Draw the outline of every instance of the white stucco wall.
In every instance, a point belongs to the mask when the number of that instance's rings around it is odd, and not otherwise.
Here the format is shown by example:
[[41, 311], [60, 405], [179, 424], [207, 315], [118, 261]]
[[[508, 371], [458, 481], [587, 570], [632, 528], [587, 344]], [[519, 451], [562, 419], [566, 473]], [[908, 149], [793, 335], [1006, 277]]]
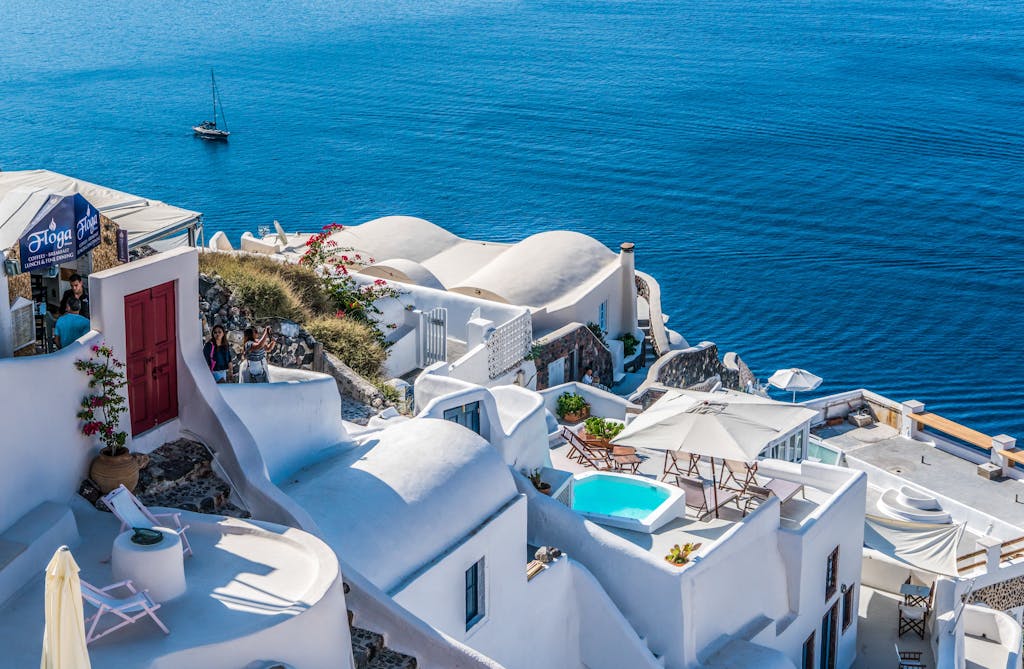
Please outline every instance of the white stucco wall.
[[314, 372], [270, 367], [271, 384], [222, 384], [217, 386], [228, 404], [252, 433], [272, 481], [279, 482], [297, 470], [320, 460], [339, 449], [352, 445], [341, 419], [341, 400], [334, 377]]
[[89, 348], [102, 338], [95, 332], [51, 355], [0, 359], [0, 420], [3, 424], [0, 451], [6, 465], [0, 468], [0, 534], [30, 510], [47, 501], [65, 504], [76, 492], [81, 481], [87, 476], [89, 464], [98, 452], [99, 442], [81, 435], [77, 413], [82, 397], [88, 392], [87, 377], [73, 367], [75, 360], [90, 357]]
[[[526, 500], [520, 497], [510, 506], [431, 564], [413, 579], [392, 591], [395, 601], [446, 634], [509, 667], [533, 667], [542, 668], [579, 667], [578, 647], [568, 643], [564, 637], [571, 636], [572, 621], [564, 616], [547, 618], [541, 623], [529, 615], [543, 600], [558, 609], [565, 604], [553, 598], [538, 599], [526, 579]], [[485, 617], [467, 631], [465, 623], [465, 571], [480, 559], [484, 559]], [[566, 591], [554, 593], [564, 596]]]
[[[598, 323], [600, 303], [607, 301], [606, 328], [609, 338], [615, 338], [626, 332], [634, 332], [635, 324], [623, 323], [623, 287], [622, 274], [623, 270], [617, 258], [608, 264], [603, 273], [582, 287], [572, 295], [573, 300], [562, 306], [563, 301], [536, 312], [534, 316], [534, 327], [536, 332], [549, 332], [573, 322], [586, 323], [590, 322]], [[635, 297], [635, 285], [633, 292]]]
[[624, 420], [627, 408], [639, 410], [641, 405], [630, 402], [622, 397], [593, 386], [578, 382], [569, 382], [538, 391], [543, 398], [545, 408], [553, 415], [557, 416], [557, 398], [565, 392], [581, 394], [591, 406], [591, 415], [619, 420]]
[[420, 418], [443, 418], [445, 410], [480, 401], [480, 433], [501, 455], [506, 464], [518, 470], [539, 468], [550, 464], [545, 411], [541, 396], [534, 392], [514, 386], [505, 386], [489, 389], [450, 377], [423, 373], [417, 380], [414, 391]]

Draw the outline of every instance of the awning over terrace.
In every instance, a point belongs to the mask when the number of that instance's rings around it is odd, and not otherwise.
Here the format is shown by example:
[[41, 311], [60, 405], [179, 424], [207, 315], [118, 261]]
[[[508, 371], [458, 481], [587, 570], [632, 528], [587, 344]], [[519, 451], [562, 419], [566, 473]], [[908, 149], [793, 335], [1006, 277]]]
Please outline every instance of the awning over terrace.
[[865, 518], [865, 545], [899, 561], [915, 568], [946, 576], [957, 577], [959, 573], [957, 567], [957, 549], [965, 528], [964, 524], [941, 524], [904, 521], [867, 514]]
[[0, 172], [0, 249], [8, 248], [20, 238], [53, 194], [70, 195], [79, 194], [101, 214], [115, 222], [120, 228], [128, 232], [129, 244], [132, 248], [181, 233], [191, 227], [197, 227], [202, 219], [200, 213], [183, 209], [158, 201], [118, 191], [46, 170]]

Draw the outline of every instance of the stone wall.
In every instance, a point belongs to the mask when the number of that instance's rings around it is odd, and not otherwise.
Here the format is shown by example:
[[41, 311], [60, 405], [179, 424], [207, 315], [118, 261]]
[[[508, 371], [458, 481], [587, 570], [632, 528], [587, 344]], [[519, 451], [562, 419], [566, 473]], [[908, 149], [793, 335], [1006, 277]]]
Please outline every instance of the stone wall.
[[278, 344], [268, 358], [271, 364], [280, 367], [320, 371], [334, 377], [342, 396], [376, 409], [380, 409], [390, 405], [382, 392], [375, 386], [334, 356], [324, 351], [315, 338], [297, 323], [280, 318], [254, 320], [244, 306], [239, 304], [228, 288], [216, 278], [200, 273], [200, 309], [204, 324], [204, 341], [210, 339], [212, 326], [219, 325], [224, 327], [237, 355], [241, 356], [243, 331], [247, 327], [270, 327], [273, 338]]
[[1024, 605], [1024, 576], [1020, 576], [977, 589], [971, 593], [971, 604], [983, 604], [995, 610], [1006, 611], [1012, 608]]
[[613, 379], [612, 353], [607, 348], [586, 325], [575, 323], [564, 327], [537, 340], [534, 345], [539, 348], [538, 353], [534, 359], [537, 369], [537, 389], [541, 390], [548, 387], [547, 364], [571, 355], [573, 351], [577, 351], [577, 368], [572, 370], [567, 364], [565, 381], [574, 381], [579, 380], [584, 369], [588, 367], [592, 368], [600, 383], [610, 386]]
[[677, 388], [686, 388], [704, 383], [713, 377], [720, 377], [723, 387], [739, 390], [745, 388], [748, 382], [755, 378], [744, 362], [734, 353], [727, 354], [729, 364], [724, 364], [719, 355], [717, 346], [712, 342], [701, 342], [701, 344], [689, 348], [672, 351], [658, 359], [650, 368], [647, 383], [658, 383]]

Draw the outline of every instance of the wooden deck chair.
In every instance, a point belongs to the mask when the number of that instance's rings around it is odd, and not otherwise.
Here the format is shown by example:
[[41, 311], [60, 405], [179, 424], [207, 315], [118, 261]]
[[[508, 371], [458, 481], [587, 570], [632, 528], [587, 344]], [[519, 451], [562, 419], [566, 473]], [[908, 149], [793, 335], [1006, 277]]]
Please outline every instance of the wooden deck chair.
[[733, 460], [723, 459], [721, 478], [721, 487], [736, 491], [742, 494], [746, 491], [748, 486], [757, 483], [756, 475], [757, 467], [756, 463], [748, 464], [738, 460]]
[[[150, 617], [165, 634], [169, 634], [169, 630], [154, 612], [162, 605], [153, 602], [146, 591], [137, 591], [130, 580], [119, 582], [100, 589], [81, 579], [81, 589], [83, 600], [98, 609], [95, 614], [85, 619], [85, 624], [87, 628], [86, 643], [90, 643], [118, 629], [134, 623], [144, 617]], [[110, 616], [112, 624], [99, 631], [99, 622], [105, 616]], [[129, 594], [123, 597], [114, 596], [110, 591], [123, 587]]]
[[697, 518], [701, 519], [723, 507], [738, 498], [735, 492], [721, 489], [717, 490], [717, 505], [715, 504], [716, 494], [712, 482], [705, 479], [680, 475], [676, 475], [676, 485], [684, 490], [686, 506], [695, 509]]
[[924, 651], [900, 651], [898, 645], [894, 643], [898, 658], [898, 669], [925, 669], [925, 666], [921, 660]]
[[614, 462], [611, 458], [608, 450], [599, 448], [592, 448], [580, 439], [579, 446], [581, 456], [580, 463], [593, 468], [599, 471], [612, 471], [616, 470], [616, 466]]
[[744, 517], [752, 510], [769, 499], [774, 493], [771, 489], [751, 484], [747, 486], [744, 492], [743, 504], [742, 509]]
[[174, 530], [181, 539], [183, 552], [186, 556], [192, 556], [192, 551], [185, 531], [190, 526], [181, 524], [180, 513], [176, 512], [159, 514], [153, 514], [123, 484], [102, 498], [103, 502], [122, 523], [121, 532], [129, 528], [145, 528], [164, 527]]
[[562, 426], [561, 431], [562, 438], [570, 445], [570, 449], [565, 456], [569, 459], [583, 464], [581, 449], [582, 441], [579, 436], [572, 429], [567, 426]]
[[665, 481], [678, 475], [689, 476], [688, 469], [683, 469], [680, 465], [680, 461], [683, 461], [691, 455], [678, 451], [666, 451], [665, 453], [665, 461], [663, 467], [663, 473], [660, 480]]
[[913, 631], [922, 639], [924, 639], [929, 611], [926, 607], [920, 606], [908, 606], [902, 603], [898, 605], [899, 612], [898, 625], [898, 637], [909, 631]]

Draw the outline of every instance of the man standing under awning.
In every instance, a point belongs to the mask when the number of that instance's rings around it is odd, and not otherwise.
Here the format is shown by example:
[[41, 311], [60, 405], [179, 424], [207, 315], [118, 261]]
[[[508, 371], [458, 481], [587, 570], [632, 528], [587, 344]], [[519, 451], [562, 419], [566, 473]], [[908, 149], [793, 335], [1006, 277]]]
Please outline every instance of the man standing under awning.
[[64, 292], [60, 303], [59, 314], [63, 315], [69, 312], [68, 305], [71, 298], [77, 299], [81, 304], [81, 308], [79, 312], [82, 317], [88, 319], [90, 318], [89, 303], [89, 297], [84, 285], [83, 277], [76, 273], [69, 277], [70, 288]]

